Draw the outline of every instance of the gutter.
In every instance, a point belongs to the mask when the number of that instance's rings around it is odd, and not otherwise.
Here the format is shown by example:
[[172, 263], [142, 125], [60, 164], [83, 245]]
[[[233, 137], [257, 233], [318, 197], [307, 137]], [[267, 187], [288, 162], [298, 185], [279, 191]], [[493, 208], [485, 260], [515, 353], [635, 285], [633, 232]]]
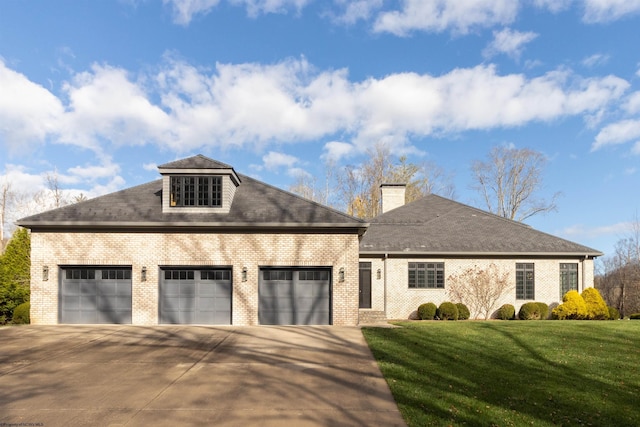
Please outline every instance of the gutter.
[[384, 257], [397, 256], [407, 257], [414, 256], [477, 256], [481, 257], [496, 256], [527, 256], [538, 257], [549, 256], [560, 257], [564, 256], [579, 257], [596, 257], [605, 255], [601, 252], [593, 252], [589, 253], [581, 252], [515, 252], [467, 251], [389, 251], [385, 252], [377, 251], [366, 251], [361, 250], [359, 255], [370, 255], [370, 256], [383, 254]]

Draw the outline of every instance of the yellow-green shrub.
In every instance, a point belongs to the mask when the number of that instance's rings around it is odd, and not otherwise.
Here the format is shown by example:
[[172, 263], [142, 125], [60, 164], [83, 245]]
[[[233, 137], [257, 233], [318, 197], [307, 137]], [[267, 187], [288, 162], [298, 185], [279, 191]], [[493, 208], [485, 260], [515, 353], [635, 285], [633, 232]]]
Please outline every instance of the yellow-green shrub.
[[596, 288], [586, 288], [582, 293], [582, 297], [586, 305], [587, 314], [587, 318], [593, 320], [605, 320], [609, 318], [609, 311], [607, 306], [604, 300]]
[[584, 319], [587, 315], [587, 310], [585, 302], [581, 295], [576, 290], [571, 290], [564, 295], [562, 304], [561, 304], [552, 311], [552, 317], [559, 320], [570, 319]]

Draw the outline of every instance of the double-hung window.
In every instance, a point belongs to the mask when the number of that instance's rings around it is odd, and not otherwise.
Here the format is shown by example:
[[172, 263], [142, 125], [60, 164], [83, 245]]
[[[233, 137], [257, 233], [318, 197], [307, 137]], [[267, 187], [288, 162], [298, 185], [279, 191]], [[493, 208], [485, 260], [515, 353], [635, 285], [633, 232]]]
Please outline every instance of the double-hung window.
[[516, 263], [516, 299], [526, 299], [530, 300], [535, 299], [535, 278], [534, 263]]
[[562, 298], [568, 291], [573, 290], [578, 290], [578, 263], [560, 263], [560, 298]]
[[222, 207], [222, 178], [219, 176], [172, 176], [170, 183], [170, 205], [173, 207]]
[[410, 262], [408, 266], [408, 288], [444, 288], [444, 263], [422, 263]]

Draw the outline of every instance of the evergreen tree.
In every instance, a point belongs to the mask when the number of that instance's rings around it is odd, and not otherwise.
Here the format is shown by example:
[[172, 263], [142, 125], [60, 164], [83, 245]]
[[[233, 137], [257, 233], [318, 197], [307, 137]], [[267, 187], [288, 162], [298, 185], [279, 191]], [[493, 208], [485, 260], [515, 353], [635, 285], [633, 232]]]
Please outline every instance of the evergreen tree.
[[30, 236], [27, 229], [20, 228], [15, 231], [4, 252], [0, 258], [0, 324], [8, 322], [11, 320], [15, 307], [29, 300], [30, 292]]

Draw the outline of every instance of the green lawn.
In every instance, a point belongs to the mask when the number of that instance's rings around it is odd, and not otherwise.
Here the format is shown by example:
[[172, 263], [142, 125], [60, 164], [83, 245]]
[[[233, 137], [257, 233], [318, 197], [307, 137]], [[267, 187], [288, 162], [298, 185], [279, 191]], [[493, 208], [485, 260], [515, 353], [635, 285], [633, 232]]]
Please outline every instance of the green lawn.
[[402, 328], [363, 328], [364, 335], [389, 385], [403, 416], [410, 426], [548, 426], [552, 425], [575, 426], [640, 426], [640, 321], [431, 321], [398, 323]]

